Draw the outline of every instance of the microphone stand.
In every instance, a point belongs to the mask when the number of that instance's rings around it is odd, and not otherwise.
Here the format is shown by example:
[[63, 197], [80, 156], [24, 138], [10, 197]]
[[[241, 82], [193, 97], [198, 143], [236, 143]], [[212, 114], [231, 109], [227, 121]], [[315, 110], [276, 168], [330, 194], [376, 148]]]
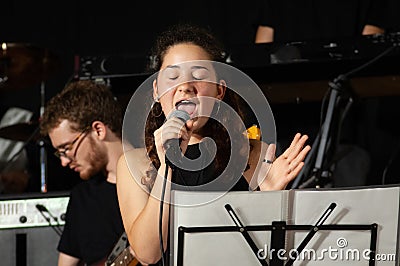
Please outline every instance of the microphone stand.
[[[45, 143], [43, 139], [40, 139], [38, 143], [39, 144], [40, 154], [40, 172], [41, 188], [41, 192], [46, 194], [47, 190], [47, 153], [45, 147]], [[40, 90], [41, 100], [40, 113], [40, 117], [43, 115], [45, 106], [45, 82], [41, 82]]]
[[[324, 121], [321, 130], [315, 142], [319, 145], [312, 148], [318, 148], [318, 150], [311, 175], [306, 181], [300, 184], [298, 188], [316, 187], [317, 188], [323, 187], [331, 181], [332, 171], [331, 169], [323, 169], [323, 167], [327, 167], [326, 152], [328, 148], [331, 148], [331, 154], [335, 154], [335, 147], [329, 147], [333, 138], [329, 134], [331, 130], [333, 118], [335, 113], [335, 109], [339, 102], [340, 97], [345, 91], [342, 84], [351, 76], [355, 73], [373, 63], [379, 59], [393, 51], [398, 44], [395, 44], [384, 51], [364, 64], [352, 70], [345, 74], [339, 76], [331, 82], [329, 82], [330, 92], [329, 101]], [[294, 181], [291, 188], [294, 189], [300, 181], [302, 177], [302, 171]], [[350, 97], [345, 110], [346, 111], [354, 100]], [[310, 154], [313, 155], [314, 151]], [[343, 115], [345, 115], [345, 111]]]
[[[336, 147], [329, 147], [329, 135], [331, 131], [333, 118], [334, 117], [335, 109], [338, 103], [340, 96], [344, 93], [343, 87], [343, 83], [347, 78], [343, 75], [339, 75], [333, 82], [329, 82], [330, 92], [329, 101], [324, 122], [322, 128], [319, 141], [318, 150], [316, 157], [314, 166], [311, 177], [298, 187], [301, 188], [312, 187], [314, 186], [318, 188], [322, 187], [328, 183], [332, 174], [328, 169], [324, 170], [323, 167], [325, 154], [328, 148], [332, 148], [331, 149], [333, 155]], [[352, 103], [351, 97], [348, 104]]]

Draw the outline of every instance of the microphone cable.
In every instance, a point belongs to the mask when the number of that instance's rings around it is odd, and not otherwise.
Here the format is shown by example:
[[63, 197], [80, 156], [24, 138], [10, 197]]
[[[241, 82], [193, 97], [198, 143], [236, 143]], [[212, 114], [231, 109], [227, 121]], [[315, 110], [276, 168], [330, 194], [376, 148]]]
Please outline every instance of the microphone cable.
[[[36, 204], [36, 208], [47, 222], [48, 222], [49, 226], [56, 232], [58, 236], [60, 236], [62, 235], [62, 231], [60, 227], [60, 225], [57, 218], [53, 216], [45, 206], [40, 204]], [[50, 217], [51, 218], [56, 222], [56, 226], [52, 225]], [[47, 212], [48, 214], [48, 216], [44, 215], [44, 212]]]
[[163, 219], [164, 201], [166, 187], [168, 172], [169, 167], [167, 163], [165, 170], [163, 181], [162, 189], [161, 194], [159, 212], [159, 237], [161, 254], [162, 266], [166, 265], [165, 262], [165, 258], [163, 240], [163, 227], [162, 223]]

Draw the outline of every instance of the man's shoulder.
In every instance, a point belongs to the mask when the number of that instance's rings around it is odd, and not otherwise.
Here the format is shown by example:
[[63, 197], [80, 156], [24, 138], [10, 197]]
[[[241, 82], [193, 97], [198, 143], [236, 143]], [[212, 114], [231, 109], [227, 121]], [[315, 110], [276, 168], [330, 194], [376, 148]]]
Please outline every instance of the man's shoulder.
[[77, 193], [79, 194], [90, 189], [91, 187], [96, 186], [100, 183], [107, 183], [106, 177], [104, 175], [100, 174], [96, 174], [89, 179], [87, 180], [83, 180], [74, 186], [71, 190], [71, 194], [75, 194]]

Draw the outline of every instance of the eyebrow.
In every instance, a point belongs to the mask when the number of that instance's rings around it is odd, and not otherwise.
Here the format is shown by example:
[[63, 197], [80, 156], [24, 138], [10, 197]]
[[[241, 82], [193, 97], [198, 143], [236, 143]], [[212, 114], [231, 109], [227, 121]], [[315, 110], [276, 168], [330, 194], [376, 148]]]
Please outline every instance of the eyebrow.
[[194, 70], [201, 69], [209, 70], [207, 67], [203, 66], [192, 66], [191, 69], [196, 69]]
[[[190, 67], [193, 71], [194, 68], [194, 70], [199, 69], [204, 69], [208, 70], [210, 69], [204, 66], [199, 65], [195, 65]], [[180, 68], [178, 69], [182, 68], [178, 65], [169, 65], [164, 69], [177, 69]]]
[[64, 149], [66, 148], [64, 147], [68, 145], [72, 143], [70, 142], [67, 142], [63, 143], [55, 147], [54, 148], [58, 150], [59, 149]]
[[79, 133], [72, 141], [68, 141], [58, 145], [59, 146], [53, 147], [58, 150], [59, 149], [65, 149], [65, 146], [70, 145], [79, 137], [77, 136], [81, 136], [80, 135]]

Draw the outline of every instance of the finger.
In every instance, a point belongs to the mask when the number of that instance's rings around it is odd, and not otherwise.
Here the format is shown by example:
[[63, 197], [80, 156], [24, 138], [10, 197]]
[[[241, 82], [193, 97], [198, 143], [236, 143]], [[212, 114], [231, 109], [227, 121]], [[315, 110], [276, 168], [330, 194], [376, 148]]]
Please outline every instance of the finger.
[[296, 158], [293, 159], [293, 161], [299, 161], [297, 162], [303, 161], [304, 161], [304, 160], [308, 153], [311, 149], [312, 148], [308, 145], [302, 149], [297, 155]]
[[182, 133], [184, 133], [186, 132], [186, 128], [185, 123], [181, 120], [177, 118], [173, 118], [173, 119], [167, 121], [162, 127], [162, 135], [163, 139], [178, 138], [182, 137]]
[[[300, 153], [299, 152], [295, 158], [293, 158], [293, 159], [289, 164], [292, 169], [296, 167], [300, 162], [304, 161], [305, 158], [308, 153], [311, 149], [312, 148], [308, 145], [302, 149]], [[289, 159], [288, 160], [289, 162]]]
[[194, 124], [193, 120], [188, 120], [186, 123], [186, 127], [188, 131], [191, 131], [193, 127], [193, 122]]
[[300, 152], [299, 157], [303, 161], [311, 149], [311, 146], [310, 145], [306, 145], [308, 146], [304, 147], [302, 151]]
[[180, 119], [178, 118], [174, 118], [169, 120], [163, 125], [166, 127], [171, 127], [181, 129], [179, 128], [185, 127], [186, 129], [186, 123]]
[[307, 135], [303, 135], [300, 139], [298, 139], [294, 146], [291, 149], [289, 154], [288, 155], [288, 160], [290, 161], [294, 160], [302, 150], [305, 144], [308, 139], [308, 137]]
[[298, 142], [301, 136], [300, 132], [299, 134], [298, 132], [294, 137], [290, 145], [284, 152], [282, 155], [284, 158], [288, 158], [289, 155], [291, 151], [295, 146]]
[[304, 165], [304, 162], [300, 162], [290, 173], [288, 177], [289, 177], [290, 180], [293, 180], [300, 172]]

